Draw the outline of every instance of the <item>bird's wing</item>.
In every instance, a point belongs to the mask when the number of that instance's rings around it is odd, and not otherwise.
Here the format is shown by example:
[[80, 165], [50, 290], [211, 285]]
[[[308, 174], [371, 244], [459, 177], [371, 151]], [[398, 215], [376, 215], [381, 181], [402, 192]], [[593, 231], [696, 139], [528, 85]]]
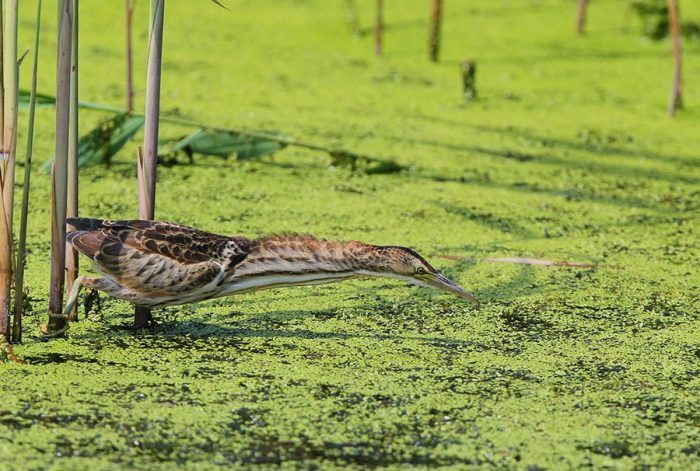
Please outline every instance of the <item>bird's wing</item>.
[[231, 237], [209, 233], [189, 227], [177, 224], [159, 221], [137, 220], [116, 221], [84, 218], [69, 218], [67, 222], [79, 232], [90, 234], [86, 239], [81, 236], [80, 240], [76, 240], [76, 236], [69, 236], [69, 241], [73, 242], [77, 249], [90, 257], [103, 239], [110, 238], [117, 238], [134, 249], [146, 252], [154, 252], [173, 259], [181, 263], [195, 263], [214, 258], [218, 258], [227, 253], [227, 248], [231, 247], [235, 255], [249, 251], [249, 241], [242, 237]]
[[77, 250], [93, 259], [100, 271], [120, 284], [141, 292], [169, 294], [183, 292], [207, 285], [245, 259], [249, 251], [249, 241], [244, 238], [234, 238], [218, 235], [171, 223], [155, 221], [112, 221], [76, 218], [67, 222], [78, 230], [68, 233], [67, 239]]

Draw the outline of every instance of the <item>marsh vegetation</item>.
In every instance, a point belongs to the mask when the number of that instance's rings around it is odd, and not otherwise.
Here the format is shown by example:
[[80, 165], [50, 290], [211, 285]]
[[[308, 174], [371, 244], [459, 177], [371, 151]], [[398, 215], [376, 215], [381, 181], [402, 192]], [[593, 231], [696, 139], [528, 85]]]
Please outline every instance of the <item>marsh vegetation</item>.
[[[281, 136], [290, 143], [314, 143], [310, 148], [276, 141], [274, 152], [231, 155], [173, 153], [158, 169], [156, 217], [216, 232], [252, 236], [296, 230], [329, 238], [411, 246], [484, 302], [479, 310], [443, 294], [382, 280], [261, 292], [154, 312], [159, 327], [134, 334], [119, 328], [133, 319], [132, 305], [103, 296], [89, 298], [67, 336], [44, 343], [35, 332], [46, 319], [49, 297], [51, 176], [41, 166], [55, 154], [55, 109], [49, 95], [55, 95], [57, 15], [44, 15], [39, 61], [38, 96], [27, 230], [23, 341], [14, 350], [26, 363], [0, 363], [0, 462], [29, 468], [156, 469], [261, 463], [330, 468], [406, 465], [546, 469], [571, 468], [693, 468], [700, 459], [698, 391], [700, 384], [700, 285], [698, 233], [700, 208], [699, 103], [693, 78], [700, 75], [700, 44], [690, 36], [683, 42], [687, 93], [673, 120], [666, 116], [674, 69], [670, 37], [653, 40], [641, 34], [642, 19], [625, 15], [628, 1], [588, 2], [584, 34], [576, 35], [576, 1], [441, 1], [439, 61], [431, 62], [427, 49], [431, 1], [383, 2], [381, 56], [374, 55], [377, 3], [357, 0], [350, 29], [347, 2], [228, 0], [232, 14], [208, 2], [169, 2], [165, 11], [160, 113], [160, 138], [171, 147], [202, 128], [182, 122]], [[124, 6], [120, 1], [80, 3], [80, 101], [125, 108]], [[108, 161], [80, 168], [79, 213], [84, 216], [129, 219], [138, 217], [136, 143], [129, 140]], [[136, 2], [133, 26], [133, 109], [145, 107], [149, 2]], [[131, 135], [140, 142], [143, 118], [91, 108], [80, 109], [80, 136], [115, 116], [138, 128]], [[22, 5], [19, 20], [19, 50], [32, 48], [36, 10]], [[466, 103], [460, 66], [466, 58], [478, 64], [478, 97]], [[682, 21], [700, 21], [700, 5], [679, 1]], [[20, 68], [19, 89], [30, 90], [29, 58]], [[496, 261], [515, 258], [561, 262], [543, 265]], [[22, 123], [16, 149], [25, 149], [27, 133]], [[26, 169], [17, 165], [18, 192]]]

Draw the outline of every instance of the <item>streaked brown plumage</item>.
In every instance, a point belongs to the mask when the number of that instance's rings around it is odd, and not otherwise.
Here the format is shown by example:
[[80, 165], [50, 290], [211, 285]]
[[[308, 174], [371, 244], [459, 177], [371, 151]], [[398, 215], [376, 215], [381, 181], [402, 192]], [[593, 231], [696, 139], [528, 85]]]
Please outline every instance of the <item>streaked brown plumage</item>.
[[103, 278], [81, 277], [67, 301], [66, 312], [70, 311], [77, 298], [80, 285], [101, 290], [113, 296], [144, 307], [156, 307], [189, 303], [217, 297], [275, 287], [319, 284], [360, 277], [389, 277], [445, 290], [476, 303], [476, 298], [440, 274], [418, 254], [410, 249], [396, 246], [376, 246], [354, 241], [343, 242], [323, 240], [307, 235], [291, 235], [269, 236], [258, 239], [217, 235], [173, 223], [141, 220], [121, 221], [75, 218], [67, 222], [77, 229], [69, 233], [66, 238], [76, 249], [92, 259]]

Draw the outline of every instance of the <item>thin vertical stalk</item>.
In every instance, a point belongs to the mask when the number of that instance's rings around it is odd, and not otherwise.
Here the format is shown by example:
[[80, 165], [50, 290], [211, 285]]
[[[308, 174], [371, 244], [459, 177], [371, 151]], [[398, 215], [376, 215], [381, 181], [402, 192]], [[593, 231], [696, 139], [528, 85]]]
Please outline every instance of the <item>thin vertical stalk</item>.
[[52, 170], [51, 231], [51, 263], [49, 305], [49, 321], [45, 330], [50, 333], [62, 330], [66, 324], [66, 320], [61, 314], [65, 273], [65, 243], [67, 200], [67, 174], [70, 107], [70, 91], [72, 39], [73, 1], [62, 1], [63, 5], [59, 19], [59, 36], [57, 60], [56, 124], [54, 164]]
[[37, 5], [36, 25], [34, 47], [34, 55], [30, 93], [28, 130], [25, 159], [20, 227], [18, 244], [17, 263], [15, 275], [15, 295], [13, 331], [12, 342], [21, 342], [22, 332], [22, 312], [24, 297], [24, 289], [23, 285], [26, 253], [26, 241], [28, 213], [31, 170], [33, 149], [34, 123], [36, 103], [36, 95], [38, 68], [38, 58], [41, 18], [42, 0], [38, 0]]
[[12, 278], [12, 212], [14, 196], [14, 185], [18, 88], [17, 37], [18, 15], [18, 0], [7, 0], [5, 12], [3, 30], [3, 90], [3, 145], [0, 157], [0, 186], [2, 194], [2, 211], [0, 225], [0, 278], [0, 332], [6, 339], [10, 339], [10, 294]]
[[7, 216], [5, 210], [4, 204], [0, 204], [0, 295], [0, 339], [10, 341], [10, 310], [9, 306], [10, 302], [11, 266], [11, 247], [12, 241], [6, 224]]
[[149, 39], [152, 35], [154, 23], [154, 22], [158, 13], [159, 0], [150, 0], [150, 4], [149, 25]]
[[[156, 185], [160, 97], [162, 53], [163, 49], [164, 7], [165, 0], [151, 0], [151, 15], [147, 77], [143, 155], [139, 155], [139, 161], [141, 181], [139, 183], [139, 218], [152, 220], [154, 216]], [[137, 306], [135, 313], [135, 327], [145, 327], [150, 321], [150, 311]]]
[[149, 44], [149, 52], [147, 74], [146, 96], [143, 156], [144, 166], [144, 191], [139, 191], [139, 211], [141, 219], [153, 219], [156, 187], [160, 97], [162, 52], [163, 48], [162, 37], [163, 39], [164, 0], [152, 0], [156, 5], [152, 22]]
[[[5, 40], [3, 45], [5, 50], [3, 54], [4, 63], [3, 68], [5, 94], [3, 107], [4, 121], [3, 135], [6, 146], [7, 155], [3, 155], [2, 170], [3, 182], [14, 182], [14, 165], [16, 150], [16, 128], [18, 93], [17, 37], [18, 15], [18, 0], [8, 0], [6, 8], [5, 23], [4, 30]], [[3, 200], [5, 205], [10, 233], [12, 232], [12, 208], [14, 193], [12, 185], [3, 185]]]
[[4, 90], [5, 86], [4, 79], [4, 31], [3, 0], [0, 0], [0, 153], [5, 153], [4, 142], [4, 135], [3, 131], [4, 127]]
[[432, 3], [431, 19], [429, 37], [429, 53], [431, 61], [437, 62], [439, 58], [440, 43], [442, 16], [442, 0], [433, 0]]
[[674, 66], [674, 75], [672, 89], [668, 109], [668, 113], [670, 117], [674, 117], [677, 110], [682, 108], [682, 52], [681, 33], [679, 11], [677, 0], [668, 0], [668, 4], [669, 24], [673, 46]]
[[[71, 31], [71, 60], [70, 83], [69, 126], [67, 182], [67, 217], [78, 217], [78, 196], [79, 192], [78, 173], [78, 138], [79, 134], [78, 123], [78, 102], [79, 98], [78, 85], [79, 66], [78, 68], [78, 44], [79, 0], [68, 0], [73, 2], [73, 19]], [[66, 277], [65, 284], [66, 294], [70, 293], [74, 283], [78, 276], [79, 266], [78, 252], [66, 241]], [[68, 315], [71, 322], [77, 320], [77, 305]], [[73, 230], [73, 226], [68, 226], [66, 230]]]
[[585, 31], [587, 7], [588, 0], [578, 0], [577, 14], [576, 27], [577, 34], [582, 35]]
[[[10, 328], [9, 309], [10, 292], [9, 291], [9, 280], [4, 277], [11, 272], [11, 254], [6, 253], [11, 243], [8, 239], [7, 227], [5, 223], [6, 219], [4, 208], [4, 204], [0, 200], [0, 342], [6, 341], [10, 340], [9, 332]], [[0, 155], [3, 161], [6, 154], [7, 154], [4, 143], [4, 90], [5, 86], [4, 79], [4, 52], [3, 1], [0, 0]], [[7, 313], [3, 308], [7, 302]], [[0, 195], [2, 195], [2, 187], [0, 184]]]
[[383, 0], [376, 0], [376, 11], [375, 34], [375, 55], [381, 55], [383, 50], [383, 29], [384, 25], [383, 14]]
[[132, 31], [132, 25], [134, 5], [134, 0], [125, 0], [126, 12], [125, 26], [126, 32], [126, 96], [127, 106], [126, 108], [128, 112], [133, 112], [133, 98], [134, 94], [133, 89], [133, 76]]

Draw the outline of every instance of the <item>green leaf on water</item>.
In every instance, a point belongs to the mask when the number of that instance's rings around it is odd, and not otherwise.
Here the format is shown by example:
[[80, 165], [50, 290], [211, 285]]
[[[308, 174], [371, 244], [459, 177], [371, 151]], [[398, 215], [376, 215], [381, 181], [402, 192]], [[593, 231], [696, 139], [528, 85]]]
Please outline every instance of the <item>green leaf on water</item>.
[[[160, 163], [166, 165], [176, 160], [167, 158], [181, 152], [192, 158], [193, 154], [211, 155], [226, 158], [235, 154], [237, 159], [242, 160], [254, 159], [275, 153], [289, 145], [304, 147], [327, 152], [331, 156], [333, 167], [342, 167], [367, 174], [377, 174], [396, 173], [406, 169], [392, 160], [380, 159], [358, 154], [345, 150], [331, 149], [303, 142], [292, 142], [285, 139], [276, 140], [277, 136], [275, 132], [266, 131], [257, 133], [238, 132], [233, 130], [212, 129], [196, 123], [162, 116], [161, 121], [187, 126], [199, 126], [196, 130], [188, 135], [171, 139], [162, 139], [159, 144], [173, 144]], [[122, 109], [105, 104], [80, 101], [79, 108], [116, 113], [113, 117], [106, 120], [79, 141], [79, 167], [98, 163], [108, 164], [111, 158], [140, 130], [144, 123], [144, 116], [130, 115]], [[55, 106], [55, 97], [44, 94], [37, 94], [37, 107]], [[29, 91], [20, 90], [19, 97], [20, 106], [29, 106]], [[50, 162], [46, 162], [45, 169], [50, 170]]]
[[[36, 95], [36, 107], [38, 108], [53, 107], [55, 104], [55, 98], [49, 95], [38, 93]], [[21, 108], [28, 108], [30, 100], [30, 90], [20, 90], [18, 103]]]
[[171, 149], [171, 153], [182, 152], [191, 155], [195, 153], [199, 154], [216, 156], [226, 158], [234, 154], [240, 160], [252, 159], [272, 154], [284, 148], [286, 144], [258, 137], [253, 137], [227, 131], [223, 131], [200, 128], [186, 136], [177, 139]]
[[230, 11], [231, 10], [224, 5], [218, 0], [212, 0], [212, 2], [216, 4], [222, 8]]
[[[79, 108], [116, 113], [123, 113], [125, 110], [106, 104], [81, 101], [78, 104]], [[56, 101], [55, 97], [47, 94], [37, 93], [36, 98], [36, 107], [41, 108], [54, 107]], [[30, 90], [19, 90], [18, 103], [21, 108], [28, 108], [30, 99]]]
[[[127, 113], [120, 113], [105, 120], [88, 133], [79, 138], [78, 145], [78, 166], [81, 167], [98, 164], [109, 164], [113, 156], [143, 127], [145, 120], [143, 116], [132, 116]], [[44, 163], [44, 168], [50, 171], [51, 161]]]
[[79, 101], [78, 103], [78, 107], [83, 109], [87, 109], [97, 111], [104, 111], [114, 113], [122, 114], [126, 112], [123, 108], [117, 107], [111, 105], [93, 102]]

